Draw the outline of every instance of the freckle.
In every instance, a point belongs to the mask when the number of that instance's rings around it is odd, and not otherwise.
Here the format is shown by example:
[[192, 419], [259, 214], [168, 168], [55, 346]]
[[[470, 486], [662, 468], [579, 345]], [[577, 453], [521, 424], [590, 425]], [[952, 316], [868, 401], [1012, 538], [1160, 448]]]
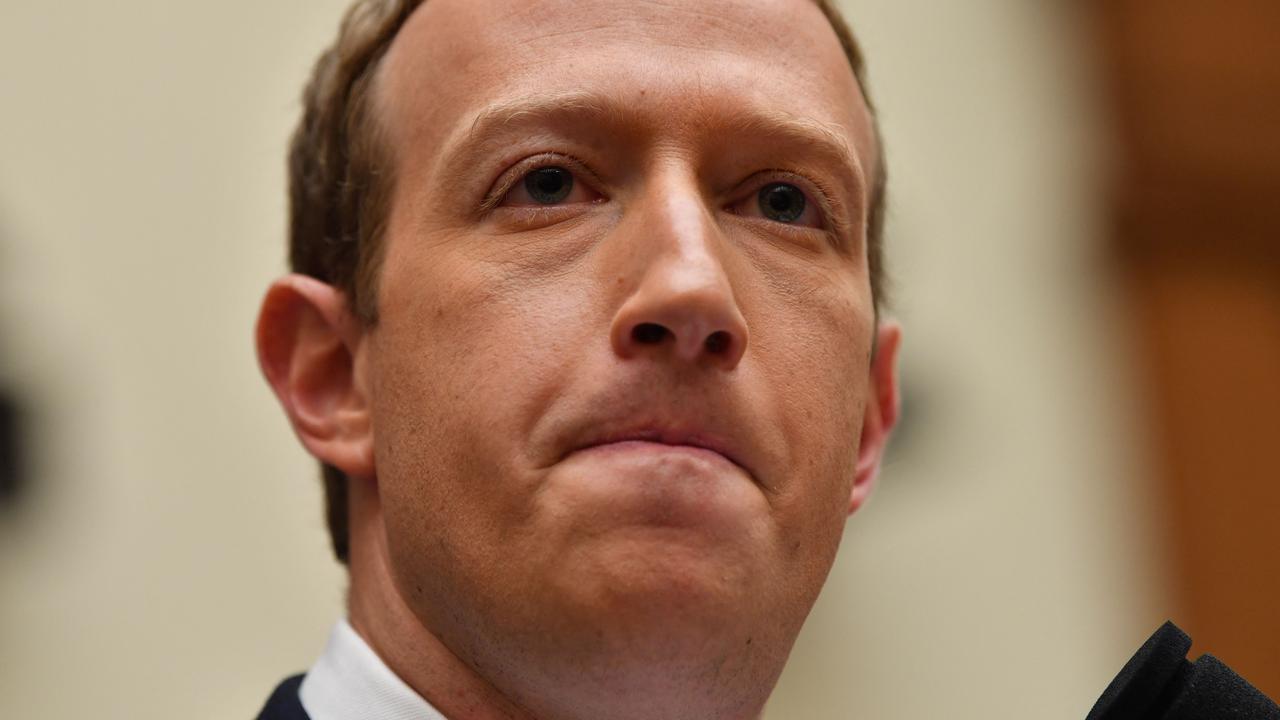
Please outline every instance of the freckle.
[[746, 641], [746, 645], [750, 645], [752, 642], [753, 638], [749, 637], [748, 637]]

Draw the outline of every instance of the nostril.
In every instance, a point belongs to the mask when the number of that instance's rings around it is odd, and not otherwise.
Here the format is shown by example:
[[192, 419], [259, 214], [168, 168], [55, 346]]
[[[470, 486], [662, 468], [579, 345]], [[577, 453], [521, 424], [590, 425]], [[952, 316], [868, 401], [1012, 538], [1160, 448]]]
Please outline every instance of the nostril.
[[712, 354], [723, 354], [729, 347], [731, 340], [729, 333], [724, 331], [717, 331], [708, 336], [705, 342], [705, 346], [707, 351]]
[[666, 328], [660, 325], [652, 323], [641, 323], [634, 327], [632, 331], [632, 337], [635, 342], [642, 344], [657, 344], [663, 341], [668, 332]]

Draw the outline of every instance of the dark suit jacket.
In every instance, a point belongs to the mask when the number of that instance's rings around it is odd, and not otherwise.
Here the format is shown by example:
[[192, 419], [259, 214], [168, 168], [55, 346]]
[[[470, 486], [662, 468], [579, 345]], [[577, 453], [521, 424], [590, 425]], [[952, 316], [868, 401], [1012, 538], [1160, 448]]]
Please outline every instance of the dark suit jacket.
[[310, 720], [300, 701], [299, 692], [300, 685], [304, 676], [300, 674], [283, 681], [275, 690], [258, 716], [256, 720]]

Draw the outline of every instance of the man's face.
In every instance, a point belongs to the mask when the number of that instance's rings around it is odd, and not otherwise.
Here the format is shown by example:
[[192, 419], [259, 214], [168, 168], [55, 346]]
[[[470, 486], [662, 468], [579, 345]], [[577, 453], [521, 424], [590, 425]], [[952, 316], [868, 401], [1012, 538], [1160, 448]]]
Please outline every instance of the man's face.
[[378, 78], [377, 102], [396, 176], [377, 301], [381, 320], [360, 346], [356, 366], [371, 400], [376, 475], [394, 582], [415, 615], [467, 663], [489, 667], [530, 648], [571, 659], [626, 645], [638, 661], [699, 656], [693, 649], [760, 643], [761, 653], [784, 656], [829, 571], [850, 505], [875, 332], [865, 247], [866, 210], [875, 153], [866, 105], [830, 25], [810, 0], [713, 0], [705, 2], [429, 0], [397, 37]]

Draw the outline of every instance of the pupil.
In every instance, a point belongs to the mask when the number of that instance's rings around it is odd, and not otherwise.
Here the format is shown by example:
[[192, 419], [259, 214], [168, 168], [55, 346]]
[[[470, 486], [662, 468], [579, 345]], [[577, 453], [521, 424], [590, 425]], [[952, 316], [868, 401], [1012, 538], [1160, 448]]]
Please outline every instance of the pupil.
[[572, 174], [562, 168], [556, 167], [548, 167], [536, 170], [528, 174], [525, 179], [526, 189], [534, 200], [541, 204], [553, 204], [563, 201], [572, 190], [573, 184]]
[[793, 185], [782, 183], [776, 183], [764, 187], [759, 194], [759, 203], [764, 216], [777, 222], [791, 223], [798, 219], [804, 212], [806, 203], [803, 193]]

